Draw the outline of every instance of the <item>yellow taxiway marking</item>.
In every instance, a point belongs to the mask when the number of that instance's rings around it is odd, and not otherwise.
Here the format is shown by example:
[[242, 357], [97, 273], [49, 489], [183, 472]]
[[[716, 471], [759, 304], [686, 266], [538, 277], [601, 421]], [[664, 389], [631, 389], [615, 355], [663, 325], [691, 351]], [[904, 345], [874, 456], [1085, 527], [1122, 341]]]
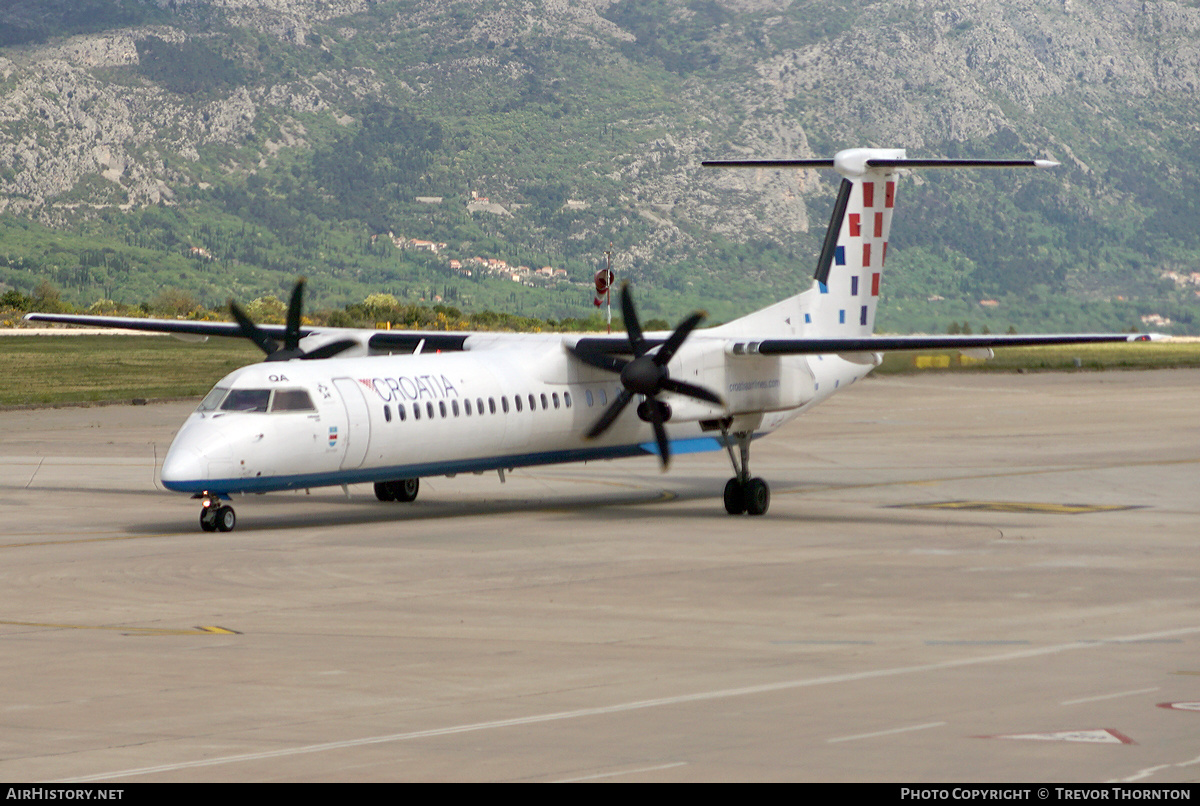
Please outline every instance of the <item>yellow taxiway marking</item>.
[[1056, 504], [1050, 503], [996, 501], [947, 501], [931, 503], [891, 505], [893, 508], [946, 509], [1004, 512], [1024, 512], [1058, 514], [1077, 514], [1126, 510], [1140, 508], [1133, 505]]
[[196, 635], [215, 634], [236, 635], [240, 632], [217, 626], [199, 626], [187, 629], [126, 627], [106, 625], [83, 625], [52, 623], [43, 623], [0, 620], [0, 625], [4, 625], [59, 629], [101, 630], [143, 635]]

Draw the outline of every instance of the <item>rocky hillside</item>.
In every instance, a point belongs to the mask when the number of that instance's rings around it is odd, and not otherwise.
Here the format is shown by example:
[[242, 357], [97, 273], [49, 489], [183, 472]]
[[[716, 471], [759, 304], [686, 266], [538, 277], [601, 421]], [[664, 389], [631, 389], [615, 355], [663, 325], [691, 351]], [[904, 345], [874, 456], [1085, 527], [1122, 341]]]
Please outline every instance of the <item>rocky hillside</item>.
[[[80, 304], [174, 285], [206, 298], [277, 292], [302, 269], [322, 302], [342, 302], [382, 289], [413, 298], [438, 296], [549, 315], [585, 314], [586, 290], [567, 282], [550, 287], [453, 272], [449, 261], [478, 256], [566, 268], [573, 283], [584, 283], [611, 241], [620, 273], [637, 281], [648, 308], [671, 317], [696, 304], [728, 317], [794, 289], [809, 275], [832, 200], [833, 178], [814, 173], [702, 171], [700, 159], [731, 156], [810, 156], [856, 145], [901, 146], [912, 155], [1050, 157], [1065, 163], [1055, 173], [922, 174], [903, 185], [887, 284], [893, 327], [937, 329], [960, 319], [1022, 327], [1128, 327], [1152, 312], [1170, 317], [1182, 330], [1200, 327], [1194, 271], [1200, 269], [1200, 137], [1194, 99], [1200, 83], [1200, 12], [1195, 3], [1051, 0], [896, 0], [874, 3], [750, 0], [406, 0], [129, 0], [95, 3], [29, 3], [41, 13], [0, 12], [0, 129], [0, 280], [26, 291], [45, 276]], [[436, 257], [394, 251], [371, 237], [388, 234], [446, 244]]]

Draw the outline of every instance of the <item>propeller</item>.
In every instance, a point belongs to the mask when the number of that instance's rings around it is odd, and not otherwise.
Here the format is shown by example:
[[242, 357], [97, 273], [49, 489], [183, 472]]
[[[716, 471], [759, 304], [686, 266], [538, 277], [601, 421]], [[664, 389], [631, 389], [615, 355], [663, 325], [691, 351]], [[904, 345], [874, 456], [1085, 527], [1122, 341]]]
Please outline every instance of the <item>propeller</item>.
[[634, 305], [628, 283], [623, 283], [621, 291], [621, 306], [628, 339], [634, 358], [629, 360], [606, 354], [590, 352], [571, 346], [570, 353], [584, 363], [597, 368], [619, 374], [623, 388], [586, 435], [590, 439], [601, 435], [613, 424], [635, 395], [643, 395], [646, 401], [638, 406], [638, 416], [652, 424], [663, 469], [667, 469], [670, 459], [670, 450], [664, 423], [670, 416], [670, 408], [657, 397], [663, 392], [670, 392], [722, 406], [724, 402], [714, 393], [702, 387], [670, 378], [667, 366], [685, 340], [706, 315], [697, 311], [681, 322], [667, 340], [653, 352], [649, 351]]
[[303, 290], [305, 283], [304, 278], [299, 278], [291, 294], [287, 311], [284, 341], [282, 346], [254, 323], [243, 309], [233, 301], [229, 302], [231, 313], [241, 329], [244, 336], [257, 345], [266, 355], [266, 361], [284, 361], [297, 358], [308, 360], [329, 358], [357, 344], [355, 340], [345, 339], [327, 343], [307, 352], [299, 349]]

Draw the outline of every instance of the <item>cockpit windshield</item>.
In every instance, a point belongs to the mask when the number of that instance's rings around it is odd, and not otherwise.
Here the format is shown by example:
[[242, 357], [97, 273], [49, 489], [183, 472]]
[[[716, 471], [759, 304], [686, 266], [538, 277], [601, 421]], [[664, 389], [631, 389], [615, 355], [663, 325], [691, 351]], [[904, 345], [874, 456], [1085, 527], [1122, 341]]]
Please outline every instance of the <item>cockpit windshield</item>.
[[205, 412], [217, 409], [223, 399], [230, 389], [224, 388], [218, 386], [211, 390], [205, 397], [199, 405], [197, 409], [198, 412]]
[[284, 412], [314, 412], [316, 409], [308, 392], [303, 389], [233, 389], [215, 386], [197, 407], [197, 412], [207, 412], [219, 410], [223, 412], [271, 413]]
[[279, 389], [274, 391], [274, 395], [271, 405], [271, 412], [315, 411], [314, 406], [308, 392], [302, 389]]
[[257, 412], [267, 412], [271, 390], [267, 389], [233, 389], [220, 407], [222, 411]]

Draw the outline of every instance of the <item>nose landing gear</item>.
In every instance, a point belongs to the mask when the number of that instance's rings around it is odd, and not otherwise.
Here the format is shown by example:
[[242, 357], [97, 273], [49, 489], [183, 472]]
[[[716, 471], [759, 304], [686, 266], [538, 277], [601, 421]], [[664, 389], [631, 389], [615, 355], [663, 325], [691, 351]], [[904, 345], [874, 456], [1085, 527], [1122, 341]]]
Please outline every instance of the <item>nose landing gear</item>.
[[233, 531], [236, 525], [236, 515], [233, 508], [229, 505], [221, 504], [219, 496], [206, 492], [199, 496], [202, 500], [199, 521], [201, 529], [206, 532], [212, 532], [216, 531], [227, 532]]

